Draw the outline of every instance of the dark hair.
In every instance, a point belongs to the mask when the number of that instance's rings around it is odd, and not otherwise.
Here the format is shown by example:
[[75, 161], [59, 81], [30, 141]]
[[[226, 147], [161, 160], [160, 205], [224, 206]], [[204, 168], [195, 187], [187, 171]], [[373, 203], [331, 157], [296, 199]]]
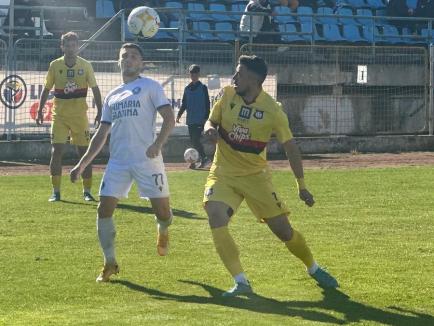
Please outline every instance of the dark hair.
[[192, 73], [199, 73], [200, 71], [200, 66], [196, 64], [192, 64], [189, 68], [189, 72]]
[[253, 72], [258, 75], [261, 84], [263, 83], [267, 75], [267, 66], [263, 58], [260, 57], [255, 55], [241, 55], [239, 58], [239, 64], [244, 65], [248, 70]]
[[61, 45], [64, 45], [65, 42], [70, 41], [74, 41], [78, 42], [79, 40], [78, 34], [74, 32], [68, 32], [66, 33], [61, 35]]
[[121, 49], [125, 49], [129, 48], [136, 49], [140, 54], [142, 59], [144, 59], [144, 54], [140, 46], [134, 43], [126, 43], [121, 46]]

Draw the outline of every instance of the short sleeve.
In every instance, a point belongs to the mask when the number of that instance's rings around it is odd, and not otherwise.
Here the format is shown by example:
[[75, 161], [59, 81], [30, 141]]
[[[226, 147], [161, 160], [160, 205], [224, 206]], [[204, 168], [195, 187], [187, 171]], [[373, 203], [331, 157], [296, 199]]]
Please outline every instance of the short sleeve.
[[284, 143], [289, 140], [293, 138], [293, 135], [289, 127], [289, 124], [287, 116], [283, 110], [280, 104], [279, 103], [276, 107], [277, 111], [274, 120], [273, 130], [276, 135], [277, 138], [280, 143]]
[[155, 109], [159, 109], [161, 107], [166, 105], [170, 105], [170, 103], [165, 94], [164, 91], [163, 87], [157, 82], [155, 82], [155, 86], [154, 84], [153, 90], [150, 94], [151, 96], [151, 100], [154, 105]]
[[92, 66], [89, 62], [87, 65], [87, 79], [88, 87], [92, 88], [97, 86], [97, 81], [96, 83], [95, 74]]
[[224, 104], [225, 99], [224, 92], [225, 94], [224, 89], [221, 89], [219, 93], [215, 98], [216, 102], [214, 104], [210, 113], [209, 120], [214, 123], [217, 124], [221, 124], [222, 110], [222, 108]]
[[50, 63], [50, 65], [45, 79], [44, 88], [51, 90], [54, 84], [54, 70], [53, 63]]
[[107, 96], [104, 101], [102, 111], [101, 122], [111, 124], [112, 122], [112, 110], [110, 106], [108, 104], [108, 96]]

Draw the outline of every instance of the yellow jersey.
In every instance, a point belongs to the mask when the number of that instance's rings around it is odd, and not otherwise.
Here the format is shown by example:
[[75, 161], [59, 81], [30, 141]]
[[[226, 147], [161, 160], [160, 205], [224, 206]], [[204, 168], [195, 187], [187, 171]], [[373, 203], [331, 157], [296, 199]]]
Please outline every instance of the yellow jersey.
[[50, 91], [54, 85], [54, 108], [53, 115], [57, 115], [65, 117], [73, 117], [85, 113], [88, 108], [86, 100], [88, 87], [92, 88], [97, 86], [93, 69], [90, 63], [86, 60], [80, 57], [77, 57], [75, 65], [69, 68], [65, 63], [64, 56], [50, 62], [49, 69], [46, 78], [44, 87]]
[[212, 109], [209, 120], [218, 125], [219, 138], [213, 163], [211, 167], [210, 174], [231, 176], [244, 176], [259, 173], [267, 168], [266, 151], [266, 146], [270, 139], [273, 133], [276, 135], [279, 142], [283, 143], [293, 138], [286, 115], [283, 111], [280, 103], [277, 102], [268, 94], [263, 89], [254, 102], [247, 105], [241, 96], [237, 95], [233, 86], [228, 86], [222, 89], [220, 98], [215, 104]]

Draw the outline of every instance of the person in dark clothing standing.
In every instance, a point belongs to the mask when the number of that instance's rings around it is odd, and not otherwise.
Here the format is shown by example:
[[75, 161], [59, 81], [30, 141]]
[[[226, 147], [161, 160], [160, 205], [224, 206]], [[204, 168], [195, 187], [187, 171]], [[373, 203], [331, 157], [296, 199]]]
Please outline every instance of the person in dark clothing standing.
[[205, 122], [208, 118], [210, 110], [210, 100], [207, 86], [201, 83], [199, 79], [200, 73], [200, 66], [194, 64], [189, 67], [191, 82], [185, 87], [181, 107], [177, 115], [176, 122], [179, 123], [182, 115], [187, 110], [187, 116], [186, 123], [188, 126], [189, 134], [192, 145], [200, 154], [200, 163], [198, 166], [194, 163], [190, 164], [190, 168], [202, 168], [211, 162], [207, 158], [200, 140], [203, 130]]

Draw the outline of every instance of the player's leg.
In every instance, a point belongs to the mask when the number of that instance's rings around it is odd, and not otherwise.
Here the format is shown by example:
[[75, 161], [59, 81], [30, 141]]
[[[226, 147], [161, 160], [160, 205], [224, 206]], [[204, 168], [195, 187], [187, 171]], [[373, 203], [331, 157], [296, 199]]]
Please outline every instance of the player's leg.
[[168, 254], [169, 246], [169, 227], [172, 223], [173, 218], [172, 213], [170, 206], [169, 197], [165, 197], [163, 198], [150, 198], [151, 203], [155, 216], [155, 220], [157, 224], [157, 251], [160, 256], [164, 256]]
[[200, 158], [200, 163], [198, 167], [203, 167], [207, 160], [206, 154], [205, 153], [204, 148], [201, 142], [201, 137], [203, 130], [203, 126], [198, 124], [192, 124], [194, 125], [189, 125], [189, 129], [190, 137], [193, 147], [199, 152]]
[[204, 200], [204, 207], [208, 217], [209, 225], [211, 229], [213, 240], [217, 253], [228, 271], [234, 279], [235, 286], [222, 295], [230, 297], [244, 294], [248, 294], [253, 292], [249, 282], [241, 264], [238, 248], [229, 231], [228, 225], [231, 217], [242, 202], [243, 198], [233, 190], [228, 181], [223, 178], [218, 179], [209, 176], [205, 187]]
[[100, 282], [104, 282], [109, 281], [110, 276], [119, 272], [119, 266], [118, 266], [115, 254], [115, 242], [116, 230], [115, 228], [113, 214], [119, 199], [127, 196], [132, 184], [132, 178], [127, 167], [115, 164], [109, 161], [105, 172], [101, 181], [100, 190], [100, 202], [98, 206], [97, 223], [97, 232], [99, 241], [104, 257], [104, 266], [100, 274], [95, 281]]
[[169, 233], [168, 228], [172, 222], [172, 213], [170, 207], [169, 194], [169, 186], [162, 158], [161, 156], [150, 161], [136, 164], [132, 168], [132, 175], [137, 184], [141, 198], [142, 197], [150, 199], [154, 212], [157, 225], [157, 251], [160, 256], [164, 256], [167, 255], [169, 247]]
[[65, 143], [66, 143], [69, 134], [69, 130], [60, 117], [55, 117], [52, 122], [51, 129], [51, 141], [52, 145], [51, 152], [50, 165], [49, 163], [52, 187], [53, 189], [52, 194], [48, 201], [52, 202], [59, 201], [61, 197], [60, 194], [61, 183], [62, 167], [62, 157]]
[[[77, 153], [80, 158], [84, 155], [87, 149], [88, 145], [90, 141], [90, 135], [87, 116], [85, 114], [79, 117], [76, 117], [68, 122], [68, 125], [71, 131], [71, 144], [76, 145]], [[96, 201], [91, 194], [92, 180], [92, 166], [90, 163], [85, 169], [82, 174], [83, 197], [85, 201]]]
[[318, 282], [320, 286], [327, 287], [337, 287], [338, 285], [336, 279], [319, 266], [314, 259], [310, 249], [307, 245], [303, 235], [290, 226], [287, 215], [280, 215], [275, 217], [265, 219], [265, 221], [271, 230], [286, 246], [291, 253], [298, 258], [305, 264], [307, 272]]

